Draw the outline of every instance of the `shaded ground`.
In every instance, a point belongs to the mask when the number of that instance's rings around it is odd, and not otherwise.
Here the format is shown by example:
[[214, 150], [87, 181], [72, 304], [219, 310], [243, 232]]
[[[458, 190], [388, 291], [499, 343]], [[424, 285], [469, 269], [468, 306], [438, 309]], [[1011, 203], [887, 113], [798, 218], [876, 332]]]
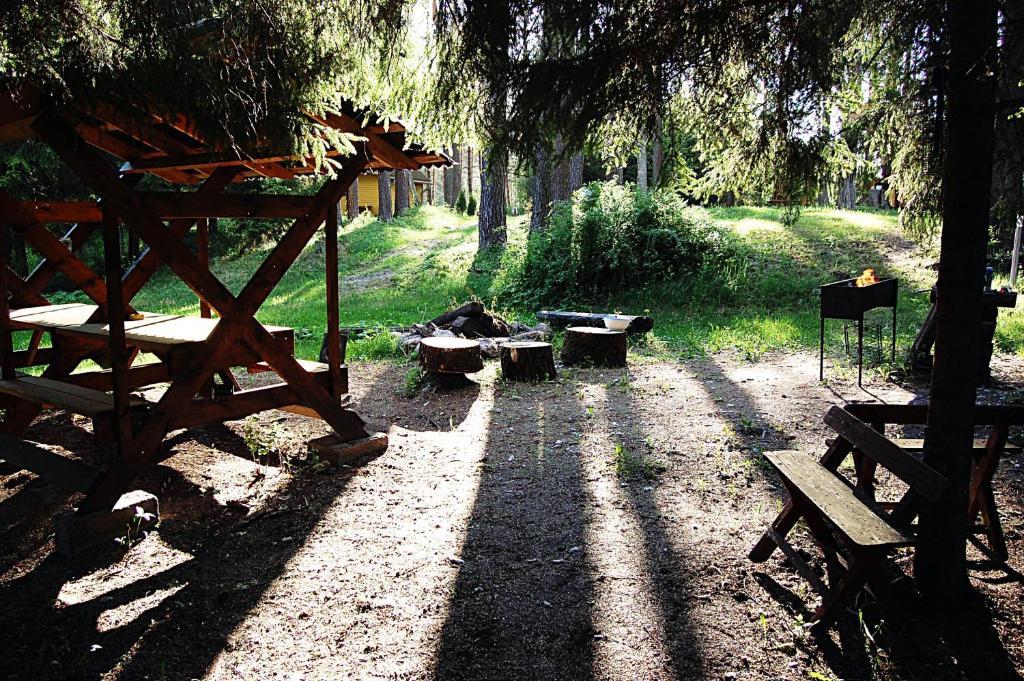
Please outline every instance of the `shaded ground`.
[[[405, 367], [379, 364], [353, 366], [352, 381], [360, 412], [374, 424], [389, 424], [392, 447], [377, 459], [324, 474], [259, 467], [244, 458], [256, 440], [298, 455], [309, 438], [327, 431], [320, 422], [278, 413], [173, 437], [178, 453], [139, 485], [160, 495], [164, 518], [161, 528], [124, 554], [71, 562], [51, 556], [50, 516], [73, 500], [24, 473], [0, 476], [0, 627], [4, 642], [0, 678], [241, 679], [690, 679], [1015, 678], [1024, 665], [1021, 592], [1024, 479], [1019, 461], [1005, 461], [996, 483], [1011, 553], [1009, 570], [977, 562], [972, 576], [984, 613], [950, 635], [923, 623], [890, 630], [865, 610], [866, 634], [852, 614], [831, 647], [806, 642], [799, 626], [806, 587], [777, 556], [760, 567], [746, 561], [746, 552], [778, 509], [782, 495], [759, 454], [764, 449], [797, 447], [820, 453], [826, 433], [820, 418], [829, 405], [848, 399], [907, 402], [914, 393], [891, 384], [874, 383], [863, 393], [845, 378], [818, 385], [816, 356], [797, 354], [750, 363], [721, 354], [679, 364], [632, 357], [629, 371], [565, 370], [554, 384], [526, 385], [497, 381], [493, 362], [477, 377], [480, 387], [455, 393], [425, 393], [411, 400], [399, 396]], [[33, 437], [81, 446], [89, 440], [81, 424], [57, 413], [33, 425]], [[1008, 386], [982, 395], [988, 401], [1015, 398], [1021, 375], [1020, 360], [1001, 358], [996, 371]]]

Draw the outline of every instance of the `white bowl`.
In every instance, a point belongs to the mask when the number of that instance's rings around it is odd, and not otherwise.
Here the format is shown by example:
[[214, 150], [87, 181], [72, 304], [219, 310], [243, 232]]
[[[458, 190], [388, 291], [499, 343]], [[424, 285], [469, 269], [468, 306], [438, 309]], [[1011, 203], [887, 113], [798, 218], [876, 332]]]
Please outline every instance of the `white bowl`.
[[605, 327], [611, 330], [624, 331], [628, 329], [631, 320], [628, 318], [620, 316], [608, 316], [603, 319]]

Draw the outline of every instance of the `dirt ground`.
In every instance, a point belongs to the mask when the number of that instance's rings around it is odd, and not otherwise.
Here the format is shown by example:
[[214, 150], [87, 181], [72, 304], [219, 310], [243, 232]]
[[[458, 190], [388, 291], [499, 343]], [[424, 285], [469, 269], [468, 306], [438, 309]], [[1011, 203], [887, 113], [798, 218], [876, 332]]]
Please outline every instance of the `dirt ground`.
[[[391, 435], [391, 449], [375, 459], [329, 471], [258, 466], [251, 461], [247, 439], [299, 457], [308, 440], [327, 431], [322, 422], [271, 411], [254, 420], [176, 434], [169, 441], [179, 454], [151, 472], [137, 485], [161, 497], [162, 526], [126, 551], [114, 549], [70, 562], [52, 554], [52, 516], [76, 500], [25, 472], [0, 476], [0, 679], [867, 679], [1019, 678], [1024, 662], [1022, 574], [1024, 558], [1024, 471], [1018, 458], [1003, 461], [996, 492], [1010, 544], [1010, 565], [993, 565], [972, 549], [972, 581], [979, 595], [976, 613], [959, 627], [943, 628], [920, 616], [896, 628], [865, 605], [862, 622], [854, 612], [824, 646], [808, 640], [800, 624], [813, 600], [804, 584], [777, 554], [762, 566], [749, 563], [746, 553], [780, 507], [783, 496], [760, 451], [796, 447], [820, 455], [827, 432], [820, 418], [829, 406], [853, 399], [904, 403], [917, 397], [912, 387], [872, 379], [861, 392], [848, 377], [818, 384], [817, 358], [809, 354], [777, 356], [751, 363], [723, 354], [675, 364], [632, 356], [629, 370], [564, 370], [557, 382], [533, 385], [501, 382], [491, 361], [470, 390], [400, 396], [405, 366], [354, 364], [351, 379], [358, 412]], [[30, 437], [88, 452], [90, 440], [81, 421], [56, 412], [34, 423]], [[981, 394], [987, 402], [1016, 400], [1024, 375], [1020, 360], [999, 357], [996, 375], [1003, 382]], [[805, 535], [799, 543], [816, 555]]]

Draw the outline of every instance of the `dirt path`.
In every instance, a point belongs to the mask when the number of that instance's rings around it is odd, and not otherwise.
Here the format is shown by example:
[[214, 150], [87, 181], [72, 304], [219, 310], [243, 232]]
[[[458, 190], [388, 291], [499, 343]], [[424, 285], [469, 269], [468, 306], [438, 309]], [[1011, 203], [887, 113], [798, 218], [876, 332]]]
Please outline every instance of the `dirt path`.
[[[0, 477], [0, 630], [5, 633], [0, 678], [243, 679], [716, 679], [897, 678], [963, 678], [955, 645], [923, 646], [913, 629], [894, 638], [915, 641], [916, 656], [876, 650], [851, 626], [830, 650], [810, 645], [799, 632], [799, 608], [770, 597], [769, 588], [805, 598], [807, 589], [777, 557], [760, 567], [746, 561], [746, 552], [777, 510], [781, 496], [757, 453], [780, 447], [819, 451], [826, 434], [820, 418], [830, 404], [872, 397], [846, 384], [823, 387], [816, 382], [816, 359], [802, 354], [744, 363], [722, 354], [682, 364], [636, 360], [628, 371], [566, 370], [555, 384], [525, 385], [500, 382], [491, 363], [478, 377], [479, 388], [407, 400], [397, 395], [404, 367], [355, 365], [351, 375], [361, 414], [377, 424], [390, 424], [392, 446], [385, 455], [358, 466], [322, 474], [262, 469], [237, 455], [246, 452], [244, 422], [177, 437], [179, 453], [141, 485], [162, 497], [164, 525], [113, 563], [108, 555], [71, 563], [49, 555], [49, 516], [71, 500], [25, 473]], [[988, 673], [1023, 667], [1020, 583], [999, 569], [973, 572], [1009, 660], [987, 654]], [[1018, 463], [1004, 466], [997, 489], [1010, 535], [1011, 566], [1020, 571], [1024, 477]], [[301, 417], [268, 413], [255, 426], [287, 452], [298, 452], [324, 425]], [[86, 441], [76, 424], [59, 415], [33, 426], [40, 436], [58, 432], [70, 442]], [[904, 403], [914, 394], [891, 384], [868, 386], [873, 396]], [[1018, 380], [1019, 361], [1003, 360], [1001, 376]]]

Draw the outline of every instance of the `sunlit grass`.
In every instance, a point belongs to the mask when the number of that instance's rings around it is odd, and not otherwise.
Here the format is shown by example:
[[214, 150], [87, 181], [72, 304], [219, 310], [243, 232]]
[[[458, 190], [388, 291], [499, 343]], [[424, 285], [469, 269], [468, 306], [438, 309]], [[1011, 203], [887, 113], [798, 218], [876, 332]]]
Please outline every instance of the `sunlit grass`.
[[[901, 288], [898, 322], [898, 343], [901, 354], [910, 346], [929, 305], [926, 290], [934, 281], [934, 271], [922, 266], [926, 258], [913, 256], [913, 245], [901, 240], [894, 212], [803, 209], [796, 224], [785, 225], [781, 208], [740, 207], [711, 209], [714, 219], [736, 233], [740, 257], [716, 270], [713, 279], [683, 278], [668, 284], [638, 285], [591, 309], [653, 315], [656, 321], [651, 345], [660, 355], [686, 356], [731, 349], [753, 358], [771, 351], [817, 348], [820, 284], [859, 273], [864, 267], [873, 267], [883, 276], [899, 276]], [[503, 264], [498, 254], [476, 254], [476, 220], [441, 208], [422, 207], [391, 223], [380, 223], [365, 215], [340, 229], [341, 325], [380, 331], [422, 322], [467, 299], [476, 297], [511, 317], [531, 322], [535, 310], [507, 309], [490, 289]], [[326, 322], [323, 236], [313, 240], [257, 314], [261, 322], [295, 328], [297, 355], [316, 358]], [[171, 272], [161, 270], [134, 301], [139, 309], [178, 314], [198, 314], [198, 299]], [[266, 249], [234, 258], [215, 258], [211, 269], [236, 294], [268, 254]], [[997, 342], [1004, 351], [1024, 350], [1024, 313], [1003, 310], [997, 331]], [[373, 333], [350, 344], [351, 357], [381, 357], [393, 344]], [[527, 216], [510, 218], [509, 242], [521, 248], [527, 237]], [[833, 352], [842, 347], [842, 322], [829, 322], [828, 343]], [[889, 311], [876, 311], [869, 322], [882, 325], [884, 338], [889, 338]], [[897, 245], [904, 256], [894, 261], [891, 256]]]

